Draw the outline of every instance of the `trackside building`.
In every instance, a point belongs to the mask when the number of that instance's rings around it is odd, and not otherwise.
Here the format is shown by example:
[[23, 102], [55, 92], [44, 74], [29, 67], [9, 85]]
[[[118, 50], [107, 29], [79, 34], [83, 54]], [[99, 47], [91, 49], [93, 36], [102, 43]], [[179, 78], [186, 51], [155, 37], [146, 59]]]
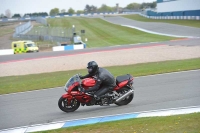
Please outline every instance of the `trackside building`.
[[156, 11], [152, 11], [150, 10], [146, 12], [146, 15], [151, 16], [200, 16], [200, 0], [157, 0], [157, 9]]

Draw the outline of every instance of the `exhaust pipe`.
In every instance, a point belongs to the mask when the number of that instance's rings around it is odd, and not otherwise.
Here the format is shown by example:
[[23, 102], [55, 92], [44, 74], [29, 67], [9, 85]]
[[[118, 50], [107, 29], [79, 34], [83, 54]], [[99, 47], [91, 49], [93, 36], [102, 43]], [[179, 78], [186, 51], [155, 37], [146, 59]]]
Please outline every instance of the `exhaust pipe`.
[[134, 93], [134, 90], [131, 90], [129, 91], [116, 100], [115, 103], [119, 103], [120, 102], [125, 98], [129, 96]]

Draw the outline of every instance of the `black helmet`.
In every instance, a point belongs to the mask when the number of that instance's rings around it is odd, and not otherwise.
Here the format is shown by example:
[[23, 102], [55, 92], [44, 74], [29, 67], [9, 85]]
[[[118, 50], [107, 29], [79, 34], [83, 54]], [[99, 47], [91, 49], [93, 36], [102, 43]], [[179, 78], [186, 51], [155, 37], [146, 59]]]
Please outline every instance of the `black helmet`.
[[88, 70], [88, 73], [91, 74], [95, 74], [98, 70], [98, 64], [94, 61], [90, 61], [87, 66]]

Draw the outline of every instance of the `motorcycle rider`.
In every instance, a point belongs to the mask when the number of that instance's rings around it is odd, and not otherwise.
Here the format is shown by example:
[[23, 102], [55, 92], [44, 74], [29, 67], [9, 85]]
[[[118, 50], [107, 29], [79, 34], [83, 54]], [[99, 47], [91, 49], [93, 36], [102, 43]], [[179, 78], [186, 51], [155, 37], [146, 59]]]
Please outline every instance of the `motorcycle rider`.
[[83, 92], [87, 93], [92, 91], [96, 91], [94, 95], [94, 97], [96, 100], [100, 100], [100, 97], [105, 94], [110, 90], [113, 90], [116, 85], [116, 82], [114, 76], [107, 70], [103, 68], [98, 67], [98, 64], [94, 61], [90, 61], [87, 66], [88, 72], [88, 74], [84, 76], [80, 76], [81, 79], [92, 77], [94, 77], [96, 81], [96, 84], [92, 87], [86, 90], [82, 88], [82, 92]]

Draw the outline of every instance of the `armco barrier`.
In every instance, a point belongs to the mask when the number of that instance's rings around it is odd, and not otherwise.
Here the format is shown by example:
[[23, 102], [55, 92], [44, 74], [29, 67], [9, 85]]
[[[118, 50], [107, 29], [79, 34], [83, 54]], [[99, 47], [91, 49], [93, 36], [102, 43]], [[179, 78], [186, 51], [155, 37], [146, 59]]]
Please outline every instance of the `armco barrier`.
[[148, 16], [144, 14], [140, 14], [139, 12], [139, 16], [140, 15], [147, 18], [154, 19], [180, 19], [178, 20], [182, 19], [195, 20], [200, 20], [200, 16]]
[[74, 45], [60, 46], [55, 46], [51, 49], [54, 51], [62, 51], [75, 50], [82, 49], [86, 48], [86, 44], [76, 44], [78, 45]]
[[2, 49], [4, 50], [0, 50], [0, 55], [9, 55], [14, 54], [14, 50], [12, 49]]
[[[100, 15], [115, 14], [119, 14], [116, 12], [109, 12], [107, 13], [93, 13], [79, 14], [74, 14], [64, 15], [50, 16], [41, 16], [44, 18], [49, 18], [64, 17], [79, 16], [87, 16], [96, 15]], [[26, 18], [20, 18], [10, 19], [6, 18], [0, 19], [0, 23], [2, 20], [2, 22], [6, 22], [10, 21], [15, 22], [30, 21], [37, 21], [38, 18], [42, 18], [40, 17], [30, 17]]]

